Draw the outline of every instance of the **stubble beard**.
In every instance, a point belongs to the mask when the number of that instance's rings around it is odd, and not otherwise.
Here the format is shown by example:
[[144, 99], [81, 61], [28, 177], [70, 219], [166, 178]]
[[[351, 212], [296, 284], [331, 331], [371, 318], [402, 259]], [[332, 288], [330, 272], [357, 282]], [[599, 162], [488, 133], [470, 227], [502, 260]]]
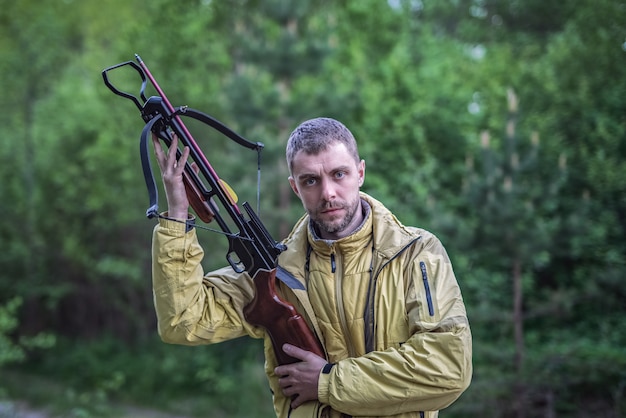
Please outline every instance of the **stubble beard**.
[[[310, 213], [310, 216], [319, 233], [324, 232], [331, 235], [344, 231], [351, 223], [360, 207], [360, 197], [358, 196], [352, 202], [326, 202], [319, 206], [315, 211], [315, 213]], [[345, 216], [337, 222], [337, 220], [331, 221], [325, 221], [321, 219], [319, 215], [322, 211], [330, 209], [331, 208], [340, 208], [345, 209]]]

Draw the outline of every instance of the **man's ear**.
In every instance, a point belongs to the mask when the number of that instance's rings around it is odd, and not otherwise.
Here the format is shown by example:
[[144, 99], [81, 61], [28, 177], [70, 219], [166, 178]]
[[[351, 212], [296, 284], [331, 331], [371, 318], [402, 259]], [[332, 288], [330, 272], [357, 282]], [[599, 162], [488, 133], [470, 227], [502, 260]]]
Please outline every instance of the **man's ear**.
[[289, 176], [288, 180], [289, 180], [290, 185], [294, 193], [299, 197], [301, 197], [300, 196], [295, 180], [292, 178], [294, 177]]
[[359, 181], [359, 187], [361, 187], [362, 186], [364, 182], [365, 172], [365, 161], [363, 160], [361, 160], [358, 167]]

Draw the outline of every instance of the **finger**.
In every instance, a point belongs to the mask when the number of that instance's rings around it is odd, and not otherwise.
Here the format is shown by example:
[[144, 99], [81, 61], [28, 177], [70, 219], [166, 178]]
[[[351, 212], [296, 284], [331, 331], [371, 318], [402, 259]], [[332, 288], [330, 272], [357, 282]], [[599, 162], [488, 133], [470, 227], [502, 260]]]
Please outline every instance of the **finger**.
[[302, 349], [296, 346], [289, 344], [284, 344], [282, 348], [285, 353], [294, 358], [301, 360], [306, 360], [310, 352]]
[[178, 138], [176, 134], [172, 134], [172, 139], [168, 152], [168, 158], [170, 161], [174, 161], [174, 164], [176, 161], [176, 154], [178, 147]]
[[[290, 344], [283, 344], [282, 348], [285, 353], [299, 360], [304, 360], [309, 352], [308, 352]], [[277, 376], [286, 377], [290, 375], [292, 370], [295, 370], [295, 364], [289, 364], [285, 365], [279, 366], [274, 369], [274, 372]]]
[[291, 407], [294, 409], [298, 408], [303, 402], [304, 404], [303, 398], [300, 396], [298, 395], [292, 398]]
[[185, 167], [190, 151], [189, 147], [184, 147], [180, 157], [175, 163], [174, 167], [176, 170], [176, 174], [180, 174], [184, 171]]
[[284, 366], [279, 366], [274, 369], [275, 376], [279, 376], [279, 382], [285, 378], [289, 376], [289, 372], [290, 366], [288, 365], [282, 365]]
[[157, 158], [157, 162], [162, 170], [164, 162], [165, 161], [165, 157], [163, 149], [159, 139], [153, 132], [152, 134], [152, 141], [154, 146], [155, 154]]
[[275, 375], [279, 376], [281, 380], [285, 381], [286, 380], [291, 376], [293, 372], [296, 372], [296, 368], [298, 363], [294, 363], [290, 364], [287, 364], [276, 367], [274, 370]]
[[283, 393], [286, 397], [291, 397], [298, 394], [297, 393], [296, 391], [292, 386], [289, 386], [281, 388]]

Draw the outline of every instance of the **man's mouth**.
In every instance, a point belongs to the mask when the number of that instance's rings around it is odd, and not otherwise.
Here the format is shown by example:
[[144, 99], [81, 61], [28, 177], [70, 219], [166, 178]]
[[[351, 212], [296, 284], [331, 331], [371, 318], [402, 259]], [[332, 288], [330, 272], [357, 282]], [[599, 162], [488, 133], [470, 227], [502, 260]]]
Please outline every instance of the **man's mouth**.
[[329, 208], [323, 209], [322, 208], [321, 213], [327, 214], [331, 214], [339, 211], [343, 209], [342, 207], [331, 207]]

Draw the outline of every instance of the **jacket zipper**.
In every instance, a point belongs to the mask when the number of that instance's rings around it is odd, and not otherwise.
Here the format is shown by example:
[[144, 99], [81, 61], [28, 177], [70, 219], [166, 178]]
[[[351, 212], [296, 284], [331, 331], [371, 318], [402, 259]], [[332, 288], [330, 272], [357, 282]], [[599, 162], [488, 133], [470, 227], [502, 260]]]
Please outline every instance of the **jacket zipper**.
[[345, 337], [346, 346], [350, 357], [356, 357], [356, 351], [354, 348], [347, 325], [344, 307], [342, 287], [343, 281], [343, 271], [342, 267], [343, 265], [341, 260], [337, 261], [336, 253], [332, 252], [330, 256], [331, 266], [331, 270], [335, 278], [335, 289], [337, 306], [336, 307], [340, 322], [342, 332]]
[[424, 262], [420, 260], [420, 267], [425, 290], [426, 294], [426, 298], [428, 309], [428, 311], [431, 317], [434, 316], [434, 309], [432, 301], [432, 298], [428, 281], [428, 278], [426, 266]]

